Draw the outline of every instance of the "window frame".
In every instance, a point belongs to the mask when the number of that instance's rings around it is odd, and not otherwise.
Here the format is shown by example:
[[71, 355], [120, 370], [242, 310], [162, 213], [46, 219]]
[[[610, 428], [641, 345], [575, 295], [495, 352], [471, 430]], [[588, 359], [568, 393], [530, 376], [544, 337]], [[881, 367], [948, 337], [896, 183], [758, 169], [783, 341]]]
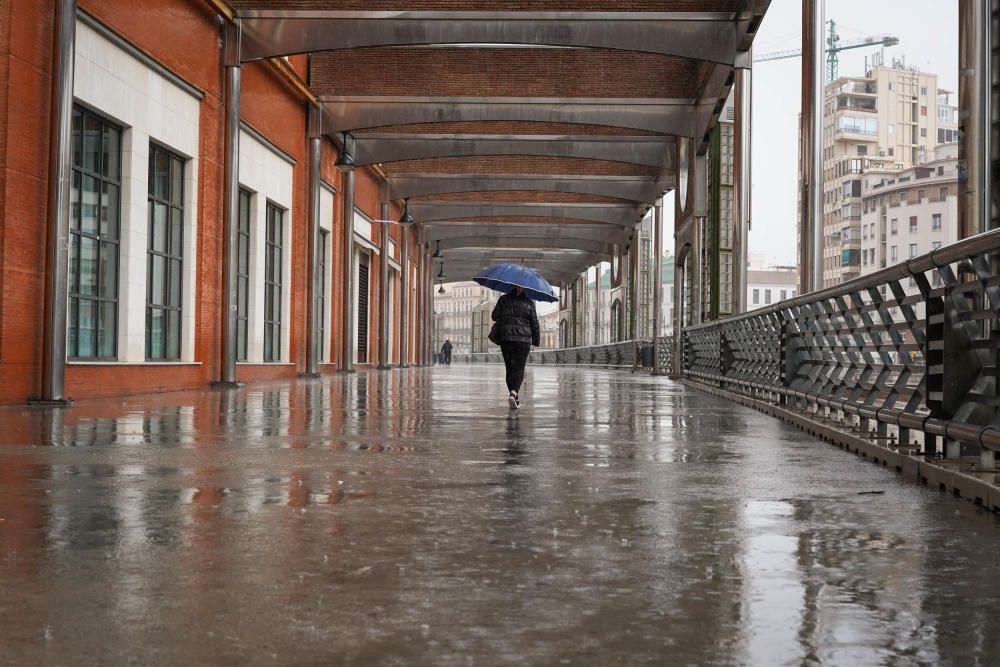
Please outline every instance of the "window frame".
[[[92, 109], [75, 103], [71, 114], [74, 120], [79, 119], [79, 126], [72, 129], [71, 140], [73, 148], [70, 190], [76, 193], [76, 201], [71, 200], [68, 244], [66, 317], [67, 323], [66, 356], [70, 361], [113, 361], [118, 359], [118, 340], [121, 321], [119, 297], [121, 277], [122, 183], [125, 128]], [[97, 153], [101, 163], [96, 172], [82, 166], [84, 123], [89, 116], [100, 124], [100, 145]], [[94, 326], [93, 355], [80, 355], [79, 317], [81, 301], [94, 302]], [[83, 183], [84, 177], [96, 180], [97, 205], [96, 232], [87, 232], [82, 229]], [[96, 245], [93, 294], [79, 292], [83, 271], [81, 252], [84, 238], [92, 240]], [[116, 215], [116, 232], [113, 236], [102, 233], [102, 216], [106, 185], [117, 188]], [[117, 179], [105, 174], [105, 139], [108, 128], [118, 132]], [[114, 255], [113, 297], [102, 296], [102, 257], [107, 246], [112, 246]], [[114, 325], [109, 337], [111, 352], [101, 355], [101, 304], [112, 304]], [[76, 163], [78, 132], [81, 163]], [[73, 290], [74, 282], [78, 290]]]
[[[145, 360], [154, 362], [181, 361], [183, 353], [183, 328], [184, 290], [183, 284], [185, 207], [187, 158], [159, 143], [151, 140], [149, 144], [149, 164], [147, 190], [147, 235], [146, 266], [145, 341]], [[152, 335], [153, 310], [176, 313], [176, 354], [170, 354], [169, 330], [170, 320], [168, 316], [163, 329], [162, 346], [162, 356], [154, 354]], [[164, 268], [162, 286], [168, 302], [175, 267], [177, 271], [177, 304], [153, 302], [154, 273], [157, 257], [163, 258]], [[167, 186], [170, 193], [164, 198], [154, 194], [154, 184], [155, 174], [154, 163], [158, 154], [164, 154], [169, 161]], [[164, 220], [167, 228], [164, 234], [168, 250], [160, 251], [155, 249], [155, 211], [158, 204], [166, 206], [167, 214]], [[180, 165], [180, 174], [177, 198], [171, 198], [174, 186], [172, 165], [175, 159]], [[180, 227], [177, 238], [173, 238], [173, 210], [178, 211], [177, 222]], [[175, 253], [174, 240], [178, 246]]]
[[[262, 359], [264, 363], [281, 363], [283, 359], [282, 351], [282, 311], [284, 304], [283, 284], [285, 259], [284, 250], [285, 217], [287, 210], [268, 198], [265, 207], [265, 228], [264, 232], [265, 248], [264, 275], [263, 344]], [[272, 228], [275, 218], [280, 225], [277, 234], [273, 233]], [[273, 264], [273, 255], [275, 251], [280, 263], [276, 269]], [[271, 313], [277, 317], [268, 320], [268, 305], [271, 300]], [[274, 303], [274, 294], [277, 294], [277, 303]]]

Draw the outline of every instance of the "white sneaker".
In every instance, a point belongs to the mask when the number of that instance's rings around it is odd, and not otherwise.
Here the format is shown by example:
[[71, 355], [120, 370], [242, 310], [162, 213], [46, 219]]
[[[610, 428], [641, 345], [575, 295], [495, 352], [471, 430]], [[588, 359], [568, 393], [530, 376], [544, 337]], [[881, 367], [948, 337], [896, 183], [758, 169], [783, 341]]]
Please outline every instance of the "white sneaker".
[[508, 402], [510, 410], [517, 410], [519, 407], [519, 402], [517, 396], [512, 391], [508, 396]]

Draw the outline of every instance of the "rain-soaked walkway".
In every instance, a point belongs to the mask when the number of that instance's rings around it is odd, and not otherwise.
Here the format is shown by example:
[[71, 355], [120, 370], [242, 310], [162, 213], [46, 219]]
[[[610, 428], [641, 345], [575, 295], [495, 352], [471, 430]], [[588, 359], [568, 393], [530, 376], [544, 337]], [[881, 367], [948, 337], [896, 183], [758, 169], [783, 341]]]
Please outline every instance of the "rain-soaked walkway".
[[429, 664], [533, 664], [639, 662], [676, 665], [869, 664], [997, 664], [1000, 654], [1000, 522], [963, 501], [921, 488], [768, 417], [672, 383], [615, 371], [531, 368], [519, 417], [512, 420], [504, 403], [500, 367], [452, 366], [247, 387], [233, 394], [190, 392], [78, 403], [68, 411], [0, 410], [0, 662], [7, 664]]

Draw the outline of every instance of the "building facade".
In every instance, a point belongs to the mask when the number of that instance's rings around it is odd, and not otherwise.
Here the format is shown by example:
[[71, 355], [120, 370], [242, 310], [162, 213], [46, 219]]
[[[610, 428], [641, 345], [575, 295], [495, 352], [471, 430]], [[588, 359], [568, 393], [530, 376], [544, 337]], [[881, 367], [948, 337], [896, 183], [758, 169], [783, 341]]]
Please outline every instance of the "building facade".
[[938, 88], [936, 74], [922, 72], [896, 60], [890, 65], [876, 65], [862, 77], [842, 77], [826, 85], [823, 133], [823, 286], [832, 286], [863, 274], [862, 251], [863, 179], [868, 171], [899, 172], [934, 161], [937, 147], [958, 142], [957, 109], [952, 105], [951, 92]]
[[[223, 324], [228, 296], [224, 291], [226, 73], [223, 44], [226, 4], [192, 0], [79, 0], [75, 24], [69, 202], [68, 273], [65, 303], [53, 307], [66, 321], [65, 396], [73, 398], [204, 387], [224, 376]], [[321, 139], [315, 333], [309, 333], [311, 187], [310, 183], [308, 58], [296, 56], [244, 63], [241, 67], [238, 222], [235, 237], [236, 381], [293, 377], [308, 370], [307, 349], [315, 336], [318, 373], [340, 369], [347, 354], [360, 367], [424, 362], [427, 336], [423, 318], [428, 268], [418, 228], [376, 223], [386, 216], [398, 220], [400, 209], [381, 200], [384, 176], [377, 167], [353, 170], [352, 247], [345, 248], [345, 174], [334, 168], [338, 149], [328, 137]], [[55, 1], [4, 3], [0, 48], [0, 211], [0, 403], [22, 403], [43, 395], [48, 355], [43, 348], [49, 322], [46, 303], [47, 253], [50, 139]], [[355, 285], [349, 296], [341, 289], [347, 261]], [[388, 294], [388, 321], [383, 322], [379, 294]], [[355, 323], [345, 341], [345, 311]], [[160, 31], [166, 20], [171, 24], [169, 40]], [[409, 294], [401, 294], [406, 273]]]
[[499, 294], [470, 280], [465, 282], [445, 283], [435, 290], [434, 299], [435, 344], [434, 349], [439, 351], [446, 338], [451, 341], [454, 353], [469, 353], [472, 349], [473, 311], [487, 309], [491, 312]]
[[765, 307], [796, 296], [798, 291], [798, 270], [790, 268], [755, 269], [751, 268], [747, 272], [747, 310], [753, 310]]
[[[917, 166], [902, 170], [872, 170], [864, 175], [860, 237], [861, 273], [865, 275], [958, 241], [958, 148], [956, 144], [946, 144], [936, 148], [934, 159]], [[902, 286], [908, 294], [917, 293], [917, 286], [908, 282]], [[934, 281], [940, 280], [940, 276], [934, 271]]]

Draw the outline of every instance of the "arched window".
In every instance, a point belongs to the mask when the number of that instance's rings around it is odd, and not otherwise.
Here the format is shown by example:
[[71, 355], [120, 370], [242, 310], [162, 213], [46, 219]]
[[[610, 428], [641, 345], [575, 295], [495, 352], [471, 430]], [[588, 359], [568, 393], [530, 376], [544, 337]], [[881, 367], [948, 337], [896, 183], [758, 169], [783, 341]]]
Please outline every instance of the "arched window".
[[559, 345], [562, 349], [568, 347], [569, 325], [568, 321], [566, 319], [562, 319], [559, 324]]

